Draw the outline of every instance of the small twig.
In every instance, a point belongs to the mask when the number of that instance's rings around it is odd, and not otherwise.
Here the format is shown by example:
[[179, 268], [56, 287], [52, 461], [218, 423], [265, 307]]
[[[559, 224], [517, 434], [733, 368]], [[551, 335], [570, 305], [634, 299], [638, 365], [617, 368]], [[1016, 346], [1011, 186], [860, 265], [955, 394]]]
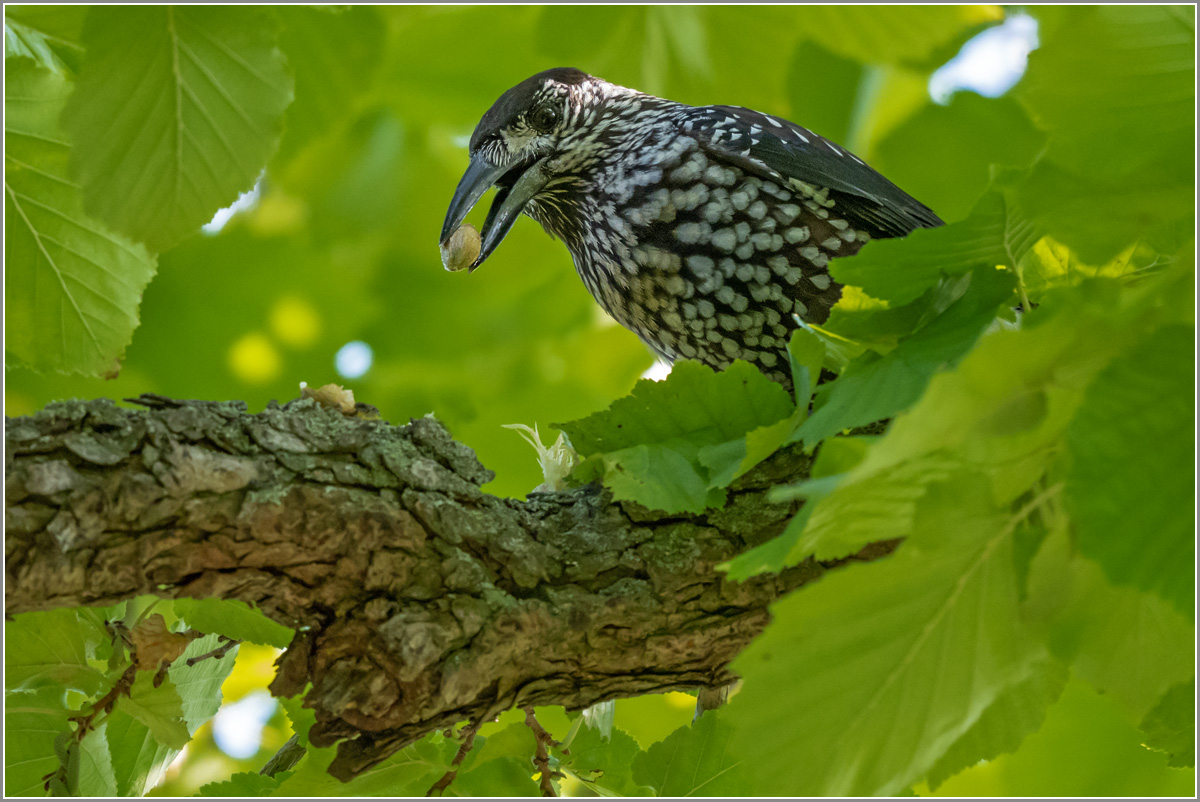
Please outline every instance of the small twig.
[[468, 723], [462, 731], [463, 741], [455, 757], [452, 761], [451, 767], [427, 792], [425, 796], [441, 796], [457, 776], [458, 768], [472, 749], [473, 745], [480, 723]]
[[69, 717], [79, 725], [75, 734], [76, 740], [80, 742], [92, 728], [96, 718], [102, 714], [107, 714], [113, 707], [120, 696], [128, 695], [136, 677], [137, 669], [135, 665], [131, 664], [108, 692], [95, 703], [90, 713]]
[[[533, 762], [539, 773], [539, 783], [543, 797], [557, 797], [551, 780], [565, 776], [560, 772], [551, 770], [549, 763], [549, 748], [560, 746], [560, 742], [556, 741], [540, 724], [536, 719], [533, 707], [525, 707], [526, 723], [533, 732], [536, 740], [536, 750]], [[562, 750], [565, 754], [568, 750]]]
[[197, 663], [206, 659], [213, 658], [219, 659], [225, 656], [231, 649], [240, 644], [240, 640], [230, 639], [223, 635], [219, 637], [226, 642], [207, 653], [189, 658], [185, 661], [187, 666], [190, 667]]

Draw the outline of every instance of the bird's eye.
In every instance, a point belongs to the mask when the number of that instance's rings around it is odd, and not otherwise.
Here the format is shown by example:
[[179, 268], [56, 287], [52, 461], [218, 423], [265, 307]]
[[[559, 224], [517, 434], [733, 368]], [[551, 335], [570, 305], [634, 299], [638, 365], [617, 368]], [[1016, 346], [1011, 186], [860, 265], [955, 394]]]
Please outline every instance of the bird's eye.
[[528, 116], [528, 125], [535, 130], [545, 133], [551, 131], [557, 123], [559, 118], [559, 111], [556, 105], [547, 103], [534, 109]]

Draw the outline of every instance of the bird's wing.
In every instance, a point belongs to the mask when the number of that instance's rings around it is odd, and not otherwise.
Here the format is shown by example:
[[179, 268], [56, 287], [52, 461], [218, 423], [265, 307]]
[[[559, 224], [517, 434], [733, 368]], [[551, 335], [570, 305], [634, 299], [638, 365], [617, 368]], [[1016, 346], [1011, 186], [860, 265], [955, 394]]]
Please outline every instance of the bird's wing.
[[931, 210], [907, 194], [850, 152], [810, 131], [785, 120], [745, 108], [726, 106], [690, 107], [679, 122], [682, 131], [697, 139], [711, 156], [736, 165], [746, 172], [787, 185], [789, 179], [799, 180], [818, 188], [827, 188], [841, 211], [856, 228], [866, 229], [875, 237], [904, 236], [916, 228], [941, 226], [943, 221]]

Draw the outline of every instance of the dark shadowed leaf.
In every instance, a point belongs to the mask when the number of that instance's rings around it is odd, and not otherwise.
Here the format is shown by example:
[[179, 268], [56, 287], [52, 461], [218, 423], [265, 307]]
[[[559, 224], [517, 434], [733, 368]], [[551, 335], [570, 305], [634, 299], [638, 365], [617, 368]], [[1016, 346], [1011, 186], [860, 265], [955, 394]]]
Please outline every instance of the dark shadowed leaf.
[[1194, 767], [1196, 754], [1195, 745], [1195, 680], [1188, 683], [1182, 683], [1171, 688], [1143, 720], [1139, 727], [1146, 735], [1145, 745], [1150, 749], [1167, 753], [1169, 766], [1177, 768]]
[[1195, 520], [1192, 502], [1195, 493], [1194, 430], [1195, 332], [1193, 327], [1173, 326], [1160, 329], [1097, 375], [1066, 435], [1073, 464], [1067, 478], [1067, 501], [1075, 522], [1079, 550], [1099, 563], [1112, 582], [1157, 592], [1185, 615], [1195, 616]]

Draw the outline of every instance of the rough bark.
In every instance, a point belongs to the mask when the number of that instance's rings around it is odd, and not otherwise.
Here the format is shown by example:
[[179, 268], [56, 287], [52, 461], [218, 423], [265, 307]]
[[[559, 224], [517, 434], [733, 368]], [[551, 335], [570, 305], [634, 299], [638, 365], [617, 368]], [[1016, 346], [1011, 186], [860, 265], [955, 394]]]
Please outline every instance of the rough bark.
[[401, 426], [349, 417], [306, 400], [248, 415], [243, 404], [182, 401], [143, 395], [143, 409], [122, 409], [105, 400], [55, 404], [30, 417], [6, 420], [6, 614], [65, 606], [110, 604], [139, 595], [241, 599], [298, 631], [271, 687], [277, 695], [294, 695], [313, 683], [307, 702], [318, 718], [310, 739], [321, 747], [342, 740], [331, 772], [345, 780], [427, 733], [463, 720], [483, 721], [517, 705], [561, 704], [573, 710], [616, 697], [729, 682], [728, 662], [767, 624], [769, 603], [826, 570], [813, 562], [741, 583], [726, 580], [716, 565], [778, 533], [795, 509], [767, 501], [768, 487], [805, 476], [809, 463], [801, 453], [781, 453], [738, 482], [725, 509], [698, 516], [663, 516], [628, 503], [614, 503], [596, 486], [530, 496], [526, 501], [498, 498], [479, 489], [493, 475], [437, 421], [426, 417]]

